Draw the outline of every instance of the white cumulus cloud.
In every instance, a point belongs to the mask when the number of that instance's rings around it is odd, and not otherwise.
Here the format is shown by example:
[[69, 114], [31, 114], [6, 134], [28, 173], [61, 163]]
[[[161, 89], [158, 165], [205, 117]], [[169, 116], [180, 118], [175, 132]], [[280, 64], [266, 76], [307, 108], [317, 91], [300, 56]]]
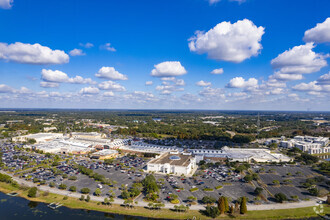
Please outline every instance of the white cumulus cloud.
[[211, 74], [223, 74], [224, 72], [223, 68], [217, 68], [219, 69], [215, 69], [211, 71]]
[[292, 87], [294, 90], [301, 91], [321, 91], [322, 89], [322, 87], [318, 85], [316, 81], [313, 81], [309, 83], [301, 83]]
[[[59, 83], [63, 83], [82, 84], [97, 84], [90, 78], [84, 78], [80, 76], [75, 76], [74, 78], [70, 78], [67, 74], [63, 72], [58, 70], [42, 69], [41, 75], [42, 74], [41, 78], [45, 81], [40, 84], [43, 87], [58, 87], [58, 84]], [[50, 83], [45, 83], [48, 82]], [[56, 83], [57, 83], [57, 84], [53, 84]]]
[[306, 42], [324, 43], [329, 42], [330, 42], [330, 17], [328, 17], [323, 23], [319, 23], [313, 28], [306, 31], [305, 32], [303, 40]]
[[115, 82], [111, 81], [105, 81], [101, 83], [98, 86], [100, 89], [105, 90], [122, 91], [126, 91], [125, 87]]
[[274, 69], [278, 70], [277, 73], [282, 74], [292, 74], [296, 75], [307, 74], [319, 71], [323, 67], [327, 66], [327, 61], [324, 59], [327, 57], [320, 54], [315, 53], [312, 49], [315, 47], [313, 43], [306, 43], [308, 44], [293, 47], [292, 49], [287, 50], [281, 54], [271, 61], [271, 64]]
[[68, 82], [69, 78], [67, 74], [63, 72], [58, 70], [42, 69], [42, 79], [45, 81], [50, 82], [61, 83]]
[[197, 84], [195, 85], [203, 87], [210, 86], [211, 86], [211, 82], [207, 82], [202, 80], [195, 83]]
[[69, 78], [68, 83], [79, 84], [95, 84], [97, 83], [90, 78], [84, 78], [80, 76], [76, 76], [73, 78]]
[[151, 76], [160, 77], [171, 77], [180, 76], [186, 74], [187, 72], [184, 67], [183, 67], [179, 61], [166, 61], [153, 66], [155, 67], [151, 72]]
[[146, 81], [145, 84], [147, 86], [153, 85], [153, 82], [151, 81]]
[[258, 85], [258, 80], [254, 78], [250, 78], [247, 80], [246, 80], [242, 77], [236, 77], [232, 79], [231, 79], [227, 85], [226, 86], [226, 87], [231, 88], [243, 88], [254, 87]]
[[330, 85], [330, 72], [321, 76], [320, 77], [317, 81], [317, 84], [320, 85]]
[[106, 44], [100, 46], [100, 49], [103, 49], [109, 51], [114, 52], [117, 50], [113, 47], [112, 47], [110, 43], [106, 43]]
[[114, 67], [103, 67], [99, 69], [98, 73], [95, 74], [96, 77], [108, 79], [113, 80], [126, 80], [129, 78], [126, 75], [122, 74], [117, 71], [116, 71]]
[[91, 43], [88, 42], [84, 44], [83, 43], [79, 43], [79, 46], [87, 48], [92, 48], [94, 45]]
[[213, 28], [206, 32], [197, 31], [193, 37], [189, 39], [189, 46], [190, 50], [199, 54], [207, 53], [209, 58], [217, 60], [221, 60], [233, 62], [238, 63], [243, 61], [253, 56], [257, 56], [262, 48], [262, 46], [260, 43], [262, 36], [264, 33], [264, 27], [258, 27], [251, 21], [247, 19], [243, 19], [245, 20], [240, 20], [235, 23], [225, 22], [225, 21], [218, 24]]
[[95, 87], [84, 87], [86, 88], [82, 88], [79, 93], [82, 94], [97, 94], [99, 93], [99, 89]]
[[5, 9], [10, 9], [12, 7], [13, 1], [14, 0], [0, 0], [0, 8]]
[[0, 43], [0, 59], [5, 59], [3, 60], [9, 61], [28, 64], [61, 64], [69, 62], [69, 57], [64, 51], [58, 50], [53, 50], [48, 47], [37, 44], [39, 43], [33, 44], [26, 44], [19, 42], [17, 42], [12, 44]]
[[72, 50], [68, 53], [72, 56], [80, 56], [87, 55], [80, 49], [76, 49], [76, 48]]
[[11, 93], [15, 91], [12, 87], [9, 86], [4, 84], [0, 84], [0, 93]]
[[40, 81], [40, 86], [44, 88], [55, 88], [59, 87], [59, 83], [51, 82], [42, 81], [41, 83]]
[[114, 95], [113, 91], [106, 91], [108, 92], [104, 92], [103, 95], [107, 97], [113, 97]]
[[303, 79], [303, 78], [302, 74], [285, 74], [277, 72], [275, 74], [270, 76], [270, 79], [273, 79], [281, 81], [288, 81], [299, 80]]

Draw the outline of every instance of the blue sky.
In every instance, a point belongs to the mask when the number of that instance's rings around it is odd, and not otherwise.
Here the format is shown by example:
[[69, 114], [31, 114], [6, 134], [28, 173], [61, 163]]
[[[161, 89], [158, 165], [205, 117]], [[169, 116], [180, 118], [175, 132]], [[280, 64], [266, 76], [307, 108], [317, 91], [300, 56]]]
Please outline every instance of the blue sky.
[[[113, 0], [68, 0], [64, 1], [46, 0], [0, 0], [0, 107], [89, 108], [196, 109], [279, 110], [330, 110], [330, 74], [328, 65], [330, 42], [330, 21], [329, 14], [330, 2], [326, 0], [309, 1], [295, 0], [159, 0], [155, 1]], [[210, 73], [217, 68], [217, 74]]]

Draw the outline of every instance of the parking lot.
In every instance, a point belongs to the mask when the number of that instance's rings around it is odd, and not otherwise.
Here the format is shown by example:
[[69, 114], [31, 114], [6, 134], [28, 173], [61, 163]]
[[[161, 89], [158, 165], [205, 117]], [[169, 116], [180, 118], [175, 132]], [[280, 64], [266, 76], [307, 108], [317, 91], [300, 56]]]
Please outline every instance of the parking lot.
[[[312, 178], [319, 175], [309, 167], [301, 165], [291, 165], [275, 166], [265, 165], [261, 167], [265, 170], [259, 173], [260, 180], [267, 186], [267, 190], [274, 195], [278, 193], [283, 193], [289, 198], [292, 196], [297, 196], [301, 200], [312, 198], [312, 197], [306, 188], [301, 185], [307, 180], [305, 179]], [[324, 188], [329, 190], [329, 187], [322, 185], [318, 185], [319, 188]], [[258, 172], [260, 169], [260, 167], [254, 168], [254, 172]], [[280, 184], [274, 184], [273, 181], [279, 181]]]
[[[19, 150], [23, 146], [3, 143], [0, 148], [3, 153], [3, 162], [7, 169], [14, 172], [22, 178], [43, 185], [52, 185], [57, 188], [62, 184], [66, 185], [68, 190], [70, 186], [75, 186], [78, 193], [83, 188], [89, 188], [92, 195], [98, 187], [101, 191], [101, 196], [108, 196], [114, 193], [116, 198], [120, 198], [122, 186], [130, 188], [134, 182], [141, 182], [147, 174], [145, 170], [147, 165], [148, 159], [135, 156], [123, 156], [114, 160], [112, 163], [103, 163], [103, 161], [94, 160], [84, 157], [75, 157], [64, 155], [52, 155], [52, 156]], [[289, 198], [292, 196], [298, 196], [300, 200], [312, 198], [307, 189], [301, 186], [307, 179], [319, 175], [309, 167], [297, 165], [293, 166], [289, 165], [278, 166], [272, 165], [263, 165], [253, 166], [251, 169], [259, 175], [261, 184], [257, 181], [253, 181], [254, 185], [241, 180], [245, 177], [235, 172], [225, 165], [214, 165], [204, 170], [198, 169], [194, 176], [190, 177], [154, 174], [160, 187], [159, 194], [159, 200], [165, 203], [169, 203], [168, 196], [175, 193], [181, 203], [187, 204], [187, 198], [192, 196], [197, 198], [198, 202], [201, 203], [202, 198], [206, 196], [212, 197], [216, 199], [220, 196], [227, 196], [231, 202], [243, 196], [248, 198], [249, 202], [254, 202], [255, 196], [254, 191], [256, 186], [264, 187], [264, 192], [269, 201], [260, 201], [260, 203], [272, 203], [271, 195], [282, 192]], [[88, 176], [88, 175], [80, 173], [79, 166], [90, 169], [94, 173], [104, 176], [108, 183], [103, 184]], [[330, 190], [327, 184], [319, 184], [318, 187]], [[135, 199], [142, 202], [144, 196], [142, 195]], [[273, 180], [277, 180], [281, 184], [274, 184]], [[54, 157], [58, 161], [54, 164]]]

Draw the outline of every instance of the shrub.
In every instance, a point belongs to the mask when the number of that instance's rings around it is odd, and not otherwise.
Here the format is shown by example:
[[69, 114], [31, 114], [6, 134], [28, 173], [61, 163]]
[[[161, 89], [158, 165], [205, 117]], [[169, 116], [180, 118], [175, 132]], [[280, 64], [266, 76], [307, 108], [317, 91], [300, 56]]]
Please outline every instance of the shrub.
[[37, 187], [33, 187], [29, 189], [28, 193], [28, 197], [30, 197], [35, 198], [37, 194]]
[[207, 206], [205, 211], [205, 215], [209, 216], [207, 217], [215, 218], [220, 215], [220, 212], [218, 208], [214, 206]]
[[98, 196], [101, 194], [101, 190], [98, 188], [97, 188], [94, 193], [97, 197]]
[[219, 189], [223, 188], [223, 186], [221, 185], [219, 185], [214, 188]]
[[76, 186], [70, 186], [69, 191], [76, 192], [77, 188], [76, 190]]
[[88, 194], [85, 200], [87, 202], [91, 201], [90, 200], [90, 196]]
[[282, 203], [283, 201], [287, 201], [288, 200], [285, 194], [281, 193], [277, 193], [276, 195], [275, 193], [275, 199], [277, 202]]
[[50, 182], [49, 185], [51, 187], [55, 187], [55, 183], [54, 182]]
[[170, 203], [175, 204], [179, 204], [181, 202], [177, 199], [172, 199], [170, 202]]
[[86, 194], [87, 194], [91, 191], [90, 190], [89, 188], [82, 188], [81, 191], [81, 193]]
[[204, 188], [203, 191], [208, 191], [210, 192], [215, 191], [211, 188]]
[[311, 188], [308, 190], [310, 194], [314, 196], [318, 196], [319, 194], [319, 189], [316, 187], [312, 187], [314, 188]]
[[191, 192], [195, 192], [199, 190], [200, 189], [196, 187], [189, 190]]
[[78, 179], [77, 178], [76, 176], [75, 176], [70, 176], [68, 179], [73, 181]]
[[58, 188], [63, 190], [67, 189], [67, 185], [63, 184], [60, 184]]
[[258, 187], [254, 190], [254, 192], [256, 195], [260, 195], [262, 193], [263, 189], [264, 188]]
[[205, 204], [212, 204], [216, 202], [216, 199], [212, 197], [208, 196], [204, 196], [202, 199], [202, 202]]
[[67, 200], [68, 198], [68, 196], [64, 196], [63, 199], [63, 200]]

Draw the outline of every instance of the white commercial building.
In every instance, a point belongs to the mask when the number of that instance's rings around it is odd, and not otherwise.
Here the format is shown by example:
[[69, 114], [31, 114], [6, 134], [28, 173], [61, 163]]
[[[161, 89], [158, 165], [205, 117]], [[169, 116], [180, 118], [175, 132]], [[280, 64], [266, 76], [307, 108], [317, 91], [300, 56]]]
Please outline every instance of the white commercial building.
[[296, 136], [292, 139], [287, 141], [281, 141], [279, 146], [287, 148], [296, 147], [305, 152], [306, 152], [310, 154], [314, 154], [329, 153], [330, 151], [330, 147], [328, 146], [329, 142], [329, 138], [327, 137], [320, 137], [302, 136]]
[[147, 171], [155, 172], [165, 174], [183, 175], [187, 175], [189, 176], [193, 174], [196, 170], [197, 169], [196, 160], [190, 153], [180, 153], [176, 151], [177, 152], [171, 152], [165, 153], [160, 156], [159, 157], [152, 160], [147, 164]]
[[269, 149], [251, 148], [234, 148], [224, 147], [220, 150], [206, 149], [190, 149], [189, 152], [190, 152], [198, 158], [198, 162], [205, 159], [206, 158], [227, 158], [231, 161], [247, 162], [251, 162], [253, 160], [257, 162], [287, 162], [291, 161], [291, 158], [279, 153], [272, 153]]
[[35, 134], [31, 134], [20, 136], [14, 137], [11, 139], [15, 142], [26, 142], [30, 139], [32, 139], [36, 140], [36, 143], [42, 143], [54, 140], [54, 139], [63, 138], [63, 134], [59, 133], [37, 133]]
[[183, 150], [183, 148], [179, 148], [175, 146], [168, 146], [160, 145], [148, 144], [141, 141], [131, 141], [130, 144], [122, 146], [121, 149], [126, 150], [140, 152], [155, 153], [162, 154], [167, 152], [176, 151], [182, 152]]

